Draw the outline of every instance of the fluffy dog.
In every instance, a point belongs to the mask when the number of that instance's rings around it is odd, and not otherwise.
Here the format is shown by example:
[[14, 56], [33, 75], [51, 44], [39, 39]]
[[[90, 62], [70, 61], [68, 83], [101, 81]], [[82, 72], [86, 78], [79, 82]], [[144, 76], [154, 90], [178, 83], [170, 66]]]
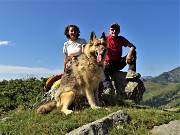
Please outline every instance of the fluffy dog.
[[83, 53], [78, 57], [76, 61], [73, 62], [71, 66], [67, 68], [67, 69], [63, 74], [61, 78], [61, 81], [60, 86], [55, 94], [55, 101], [52, 101], [39, 107], [37, 111], [40, 113], [46, 113], [52, 110], [55, 106], [60, 107], [58, 106], [62, 106], [62, 107], [61, 111], [67, 115], [67, 114], [71, 114], [73, 111], [69, 109], [69, 107], [72, 103], [76, 101], [82, 96], [86, 96], [86, 97], [91, 108], [94, 109], [101, 108], [97, 105], [99, 105], [98, 90], [99, 84], [102, 79], [104, 79], [104, 58], [107, 52], [106, 45], [106, 41], [104, 32], [103, 32], [101, 37], [96, 39], [96, 35], [93, 31], [90, 36], [90, 41], [86, 45], [84, 49], [84, 53]]

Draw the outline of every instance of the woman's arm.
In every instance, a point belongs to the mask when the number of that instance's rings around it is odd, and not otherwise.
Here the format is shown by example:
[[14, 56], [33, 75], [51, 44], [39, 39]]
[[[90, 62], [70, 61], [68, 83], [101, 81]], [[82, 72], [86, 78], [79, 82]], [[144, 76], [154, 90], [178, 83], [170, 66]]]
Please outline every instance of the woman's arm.
[[68, 57], [67, 53], [65, 53], [64, 64], [64, 71], [65, 71], [68, 61]]

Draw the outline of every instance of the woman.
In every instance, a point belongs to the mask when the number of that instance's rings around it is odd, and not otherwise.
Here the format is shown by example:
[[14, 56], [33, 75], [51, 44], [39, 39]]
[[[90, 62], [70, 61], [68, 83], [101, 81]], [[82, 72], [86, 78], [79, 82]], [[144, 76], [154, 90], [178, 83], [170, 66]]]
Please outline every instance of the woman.
[[75, 25], [69, 25], [65, 27], [64, 35], [67, 35], [65, 36], [69, 39], [68, 41], [64, 43], [63, 52], [65, 54], [64, 65], [64, 72], [67, 67], [68, 67], [68, 63], [70, 64], [72, 62], [77, 59], [78, 56], [83, 52], [83, 48], [86, 44], [86, 40], [81, 38], [79, 38], [80, 34], [80, 32], [79, 27], [78, 27]]

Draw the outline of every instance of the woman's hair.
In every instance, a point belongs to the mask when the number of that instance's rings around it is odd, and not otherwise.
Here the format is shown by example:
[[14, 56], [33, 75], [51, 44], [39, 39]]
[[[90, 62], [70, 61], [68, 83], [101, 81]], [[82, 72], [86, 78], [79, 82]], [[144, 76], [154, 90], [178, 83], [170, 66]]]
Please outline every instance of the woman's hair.
[[65, 27], [64, 36], [65, 34], [67, 38], [70, 39], [70, 37], [68, 33], [70, 28], [70, 27], [74, 27], [77, 31], [77, 39], [80, 35], [80, 32], [79, 27], [78, 27], [75, 25], [69, 25]]

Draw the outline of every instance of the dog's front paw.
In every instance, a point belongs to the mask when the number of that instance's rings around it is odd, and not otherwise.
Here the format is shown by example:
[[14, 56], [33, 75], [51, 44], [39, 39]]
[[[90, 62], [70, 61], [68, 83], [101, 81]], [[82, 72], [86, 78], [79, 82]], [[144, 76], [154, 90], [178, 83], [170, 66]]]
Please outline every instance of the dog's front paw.
[[60, 110], [67, 115], [74, 113], [72, 112], [74, 111], [70, 110], [66, 109], [68, 110]]
[[100, 109], [102, 107], [98, 106], [95, 105], [90, 107], [93, 109]]

